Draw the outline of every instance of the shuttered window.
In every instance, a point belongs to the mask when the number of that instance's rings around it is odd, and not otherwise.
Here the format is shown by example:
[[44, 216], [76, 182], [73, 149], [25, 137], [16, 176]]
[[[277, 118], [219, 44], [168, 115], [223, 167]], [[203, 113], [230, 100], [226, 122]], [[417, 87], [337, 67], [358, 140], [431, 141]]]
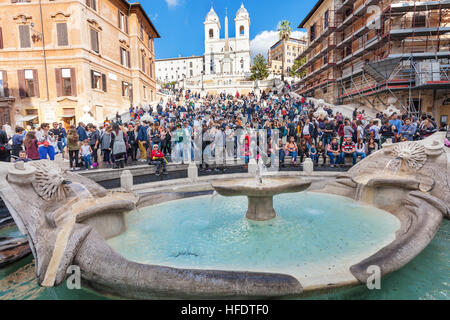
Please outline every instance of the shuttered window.
[[102, 90], [105, 92], [107, 92], [107, 84], [106, 75], [104, 74], [102, 74]]
[[5, 48], [3, 46], [3, 40], [2, 29], [0, 26], [0, 49], [1, 49]]
[[99, 53], [99, 43], [98, 32], [95, 30], [91, 28], [90, 30], [91, 44], [91, 48], [93, 52]]
[[106, 75], [96, 71], [92, 70], [91, 71], [91, 88], [94, 89], [102, 90], [105, 92], [107, 92], [107, 84]]
[[58, 97], [65, 96], [77, 96], [76, 87], [76, 83], [75, 68], [56, 68], [55, 71], [56, 87], [57, 95]]
[[7, 72], [5, 71], [0, 71], [0, 96], [4, 97], [8, 97], [9, 96], [8, 83], [7, 76]]
[[39, 85], [38, 74], [37, 70], [28, 69], [26, 70], [18, 70], [19, 89], [19, 93], [20, 97], [24, 98], [29, 97], [40, 97], [39, 89]]
[[146, 70], [145, 57], [142, 53], [141, 60], [141, 69], [144, 74]]
[[126, 82], [123, 81], [122, 84], [122, 96], [127, 97], [131, 97], [131, 91], [132, 85], [130, 83]]
[[120, 61], [123, 66], [130, 68], [131, 64], [130, 63], [130, 52], [125, 49], [121, 47], [120, 50]]
[[128, 17], [119, 10], [118, 11], [118, 26], [123, 32], [128, 33]]
[[19, 25], [19, 29], [20, 43], [21, 48], [29, 48], [31, 47], [31, 43], [29, 26], [27, 25]]
[[70, 43], [68, 43], [68, 39], [67, 24], [65, 23], [58, 23], [56, 24], [57, 30], [57, 34], [58, 46], [66, 46]]
[[86, 5], [92, 9], [96, 11], [97, 11], [97, 5], [96, 0], [86, 0]]

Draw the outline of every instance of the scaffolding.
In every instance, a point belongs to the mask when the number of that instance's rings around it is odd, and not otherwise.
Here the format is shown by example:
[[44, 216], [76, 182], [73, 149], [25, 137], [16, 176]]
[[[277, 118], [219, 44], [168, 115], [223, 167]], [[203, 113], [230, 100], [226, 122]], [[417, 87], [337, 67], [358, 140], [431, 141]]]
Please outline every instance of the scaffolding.
[[[370, 106], [380, 105], [386, 107], [389, 102], [385, 99], [392, 96], [409, 115], [419, 115], [421, 111], [421, 89], [450, 89], [450, 0], [425, 1], [421, 0], [348, 0], [344, 1], [336, 0], [334, 4], [333, 19], [335, 23], [324, 40], [316, 39], [311, 42], [306, 52], [307, 62], [301, 70], [309, 70], [307, 76], [301, 80], [298, 93], [308, 95], [325, 86], [330, 97], [336, 97], [336, 103], [354, 102], [363, 100]], [[407, 92], [408, 96], [406, 103], [402, 102], [398, 95]], [[324, 57], [325, 53], [330, 61], [317, 65], [317, 61]], [[418, 90], [419, 98], [413, 94]], [[372, 6], [377, 6], [378, 10], [374, 10]]]

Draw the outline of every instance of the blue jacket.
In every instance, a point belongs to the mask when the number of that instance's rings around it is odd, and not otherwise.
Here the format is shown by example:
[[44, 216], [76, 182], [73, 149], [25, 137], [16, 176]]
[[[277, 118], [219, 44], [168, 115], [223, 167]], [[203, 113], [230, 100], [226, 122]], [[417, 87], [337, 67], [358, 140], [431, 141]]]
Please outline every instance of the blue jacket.
[[138, 141], [147, 141], [148, 139], [147, 130], [148, 130], [147, 126], [140, 125], [138, 132], [138, 136], [137, 137]]
[[87, 139], [88, 139], [87, 133], [86, 132], [84, 128], [80, 126], [78, 126], [76, 130], [77, 130], [77, 133], [79, 137], [79, 141], [83, 141]]
[[410, 141], [412, 141], [415, 133], [416, 133], [417, 129], [417, 127], [415, 124], [411, 124], [409, 125], [403, 125], [401, 128], [399, 133]]

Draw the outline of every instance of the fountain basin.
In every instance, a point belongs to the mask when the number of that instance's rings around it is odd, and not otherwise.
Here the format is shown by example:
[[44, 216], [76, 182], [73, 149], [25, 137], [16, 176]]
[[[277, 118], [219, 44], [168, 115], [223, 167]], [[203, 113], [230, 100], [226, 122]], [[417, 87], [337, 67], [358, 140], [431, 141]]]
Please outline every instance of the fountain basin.
[[260, 182], [252, 179], [236, 179], [228, 180], [212, 183], [213, 189], [219, 194], [226, 197], [247, 196], [248, 200], [248, 208], [246, 214], [247, 219], [257, 221], [265, 221], [273, 219], [277, 216], [277, 214], [273, 206], [273, 197], [279, 194], [300, 192], [304, 191], [310, 187], [311, 182], [307, 181], [302, 181], [298, 179], [285, 177], [272, 177], [268, 178], [264, 177]]
[[240, 211], [247, 201], [244, 196], [233, 198], [218, 196], [204, 196], [172, 201], [140, 209], [126, 216], [128, 230], [123, 234], [108, 241], [109, 246], [129, 260], [143, 264], [154, 264], [184, 269], [218, 270], [240, 272], [259, 272], [274, 274], [284, 274], [295, 278], [300, 282], [304, 290], [312, 290], [325, 287], [332, 283], [336, 286], [358, 282], [349, 270], [351, 266], [368, 257], [393, 241], [400, 224], [399, 220], [388, 212], [369, 206], [354, 202], [350, 199], [337, 196], [303, 192], [302, 193], [282, 194], [275, 198], [274, 205], [279, 214], [273, 221], [261, 223], [245, 219]]

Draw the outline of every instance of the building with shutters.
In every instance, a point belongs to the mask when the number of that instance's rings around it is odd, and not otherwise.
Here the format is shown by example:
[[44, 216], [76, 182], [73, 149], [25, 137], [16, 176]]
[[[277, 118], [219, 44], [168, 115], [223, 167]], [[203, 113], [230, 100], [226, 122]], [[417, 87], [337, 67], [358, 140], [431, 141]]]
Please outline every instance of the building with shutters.
[[139, 3], [130, 3], [125, 0], [61, 0], [57, 1], [43, 0], [3, 0], [0, 4], [0, 124], [20, 125], [24, 126], [46, 122], [64, 122], [68, 125], [76, 123], [87, 113], [98, 122], [102, 122], [107, 117], [112, 117], [118, 112], [124, 112], [131, 106], [145, 105], [156, 99], [156, 83], [154, 61], [155, 56], [154, 39], [160, 36], [145, 11]]
[[302, 39], [298, 39], [290, 37], [287, 41], [279, 40], [268, 50], [268, 65], [270, 72], [276, 75], [281, 75], [283, 67], [283, 59], [284, 61], [284, 74], [289, 76], [291, 70], [297, 57], [303, 52], [306, 47], [306, 38]]

